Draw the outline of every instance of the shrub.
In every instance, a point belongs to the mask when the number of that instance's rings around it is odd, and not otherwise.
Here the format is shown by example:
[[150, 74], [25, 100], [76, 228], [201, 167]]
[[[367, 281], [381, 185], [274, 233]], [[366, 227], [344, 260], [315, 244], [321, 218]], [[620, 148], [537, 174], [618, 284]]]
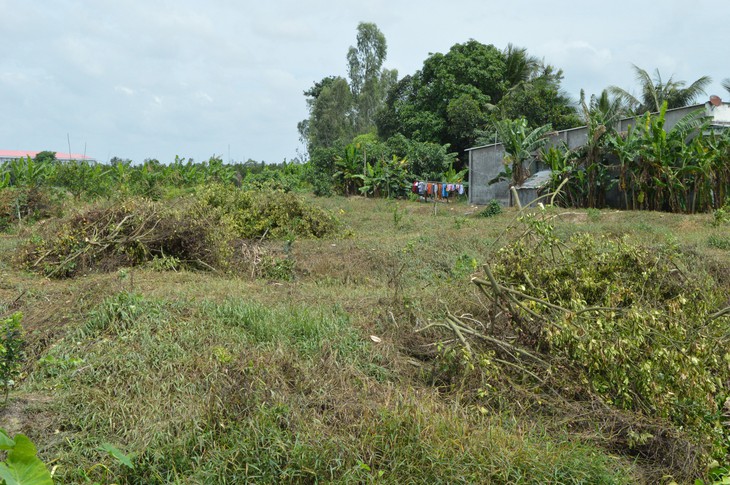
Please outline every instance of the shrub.
[[712, 235], [708, 237], [707, 242], [708, 246], [718, 249], [725, 250], [730, 250], [730, 237], [726, 236]]
[[223, 219], [230, 221], [238, 236], [245, 239], [258, 238], [285, 238], [293, 236], [302, 237], [323, 237], [335, 234], [339, 228], [339, 222], [332, 214], [313, 205], [297, 194], [278, 191], [248, 191], [220, 185], [213, 185], [204, 188], [198, 193], [198, 198], [204, 206], [209, 208]]
[[477, 213], [477, 217], [492, 217], [498, 215], [502, 213], [502, 208], [498, 201], [492, 199], [487, 205], [484, 209]]
[[[555, 376], [571, 376], [551, 385], [553, 389], [574, 389], [577, 394], [589, 391], [614, 408], [636, 412], [672, 425], [701, 451], [685, 463], [698, 466], [697, 455], [723, 457], [730, 436], [721, 418], [723, 404], [728, 400], [727, 383], [730, 379], [730, 337], [727, 332], [728, 308], [717, 310], [727, 304], [719, 284], [689, 256], [670, 245], [658, 248], [630, 243], [626, 240], [579, 234], [564, 242], [556, 237], [548, 220], [529, 215], [522, 218], [528, 228], [521, 239], [500, 250], [491, 267], [495, 280], [482, 278], [482, 288], [492, 292], [507, 318], [499, 327], [511, 327], [522, 345], [540, 353], [561, 370], [553, 371]], [[628, 447], [638, 449], [655, 440], [653, 435], [633, 437], [628, 433]], [[492, 290], [497, 283], [502, 290], [498, 296]]]

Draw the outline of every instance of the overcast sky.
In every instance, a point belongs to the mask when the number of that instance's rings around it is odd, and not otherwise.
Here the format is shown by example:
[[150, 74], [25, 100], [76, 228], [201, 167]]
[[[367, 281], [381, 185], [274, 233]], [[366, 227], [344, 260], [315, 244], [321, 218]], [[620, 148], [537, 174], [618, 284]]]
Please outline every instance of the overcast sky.
[[510, 42], [564, 70], [564, 88], [576, 101], [581, 87], [590, 95], [612, 84], [634, 89], [633, 63], [651, 72], [657, 67], [663, 77], [692, 82], [704, 74], [714, 79], [708, 93], [730, 99], [719, 83], [730, 75], [730, 0], [644, 0], [604, 2], [493, 0], [412, 1], [292, 0], [245, 1], [221, 0], [130, 1], [116, 0], [0, 0], [3, 40], [0, 47], [0, 149], [68, 151], [67, 135], [73, 152], [87, 154], [103, 162], [116, 155], [139, 162], [150, 157], [168, 163], [177, 155], [201, 161], [215, 155], [239, 161], [250, 159], [280, 162], [304, 150], [298, 139], [296, 123], [307, 116], [303, 91], [327, 75], [346, 75], [346, 51], [354, 42], [359, 21], [375, 22], [386, 37], [389, 49], [385, 67], [398, 69], [400, 77], [417, 71], [429, 53], [446, 52], [452, 45], [473, 39], [502, 49]]

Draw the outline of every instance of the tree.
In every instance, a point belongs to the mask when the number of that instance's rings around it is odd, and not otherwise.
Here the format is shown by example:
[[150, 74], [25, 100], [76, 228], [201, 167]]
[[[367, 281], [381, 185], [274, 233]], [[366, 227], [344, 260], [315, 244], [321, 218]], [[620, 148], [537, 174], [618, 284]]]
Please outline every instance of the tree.
[[701, 94], [705, 94], [704, 90], [711, 82], [711, 78], [707, 76], [702, 76], [687, 87], [685, 81], [674, 81], [671, 76], [666, 82], [663, 81], [659, 72], [656, 68], [653, 79], [646, 70], [632, 64], [641, 94], [637, 97], [622, 88], [615, 86], [609, 86], [608, 91], [624, 101], [635, 114], [642, 114], [648, 112], [659, 112], [665, 101], [669, 109], [687, 106], [693, 103]]
[[520, 80], [506, 92], [492, 113], [492, 119], [515, 119], [524, 117], [530, 127], [537, 127], [550, 123], [556, 131], [580, 126], [581, 122], [569, 97], [560, 87], [563, 76], [561, 69], [556, 70], [553, 66], [538, 63], [538, 67], [524, 80]]
[[516, 86], [524, 82], [529, 82], [540, 68], [543, 65], [537, 57], [528, 55], [526, 48], [517, 47], [510, 43], [503, 51], [505, 62], [505, 71], [504, 78], [508, 85], [512, 86]]
[[730, 78], [727, 78], [723, 80], [721, 84], [722, 84], [723, 88], [725, 88], [730, 94]]
[[[378, 134], [385, 139], [398, 133], [417, 141], [450, 145], [453, 150], [461, 154], [478, 141], [481, 128], [488, 123], [507, 118], [526, 118], [529, 128], [551, 123], [559, 129], [577, 126], [579, 121], [569, 99], [560, 89], [562, 72], [528, 54], [526, 49], [509, 45], [503, 50], [471, 40], [462, 44], [456, 44], [445, 54], [431, 54], [424, 62], [422, 69], [398, 82], [388, 94], [383, 108], [377, 115]], [[491, 131], [492, 142], [495, 133]]]
[[50, 151], [42, 151], [38, 152], [34, 158], [34, 161], [40, 163], [45, 163], [54, 162], [56, 159], [56, 152]]
[[[375, 115], [383, 104], [388, 92], [397, 81], [397, 71], [381, 68], [388, 52], [385, 37], [374, 23], [362, 23], [358, 25], [357, 42], [356, 47], [350, 46], [347, 56], [349, 81], [339, 76], [328, 76], [317, 82], [309, 89], [304, 92], [310, 117], [299, 122], [297, 126], [301, 141], [307, 144], [307, 149], [311, 158], [318, 149], [330, 149], [337, 145], [343, 147], [351, 142], [353, 136], [375, 131]], [[328, 151], [327, 160], [332, 158]]]
[[349, 48], [347, 55], [348, 67], [348, 73], [350, 80], [350, 86], [356, 109], [355, 125], [358, 133], [367, 133], [374, 125], [376, 113], [383, 103], [389, 89], [397, 80], [397, 71], [393, 70], [381, 69], [387, 55], [387, 43], [384, 35], [374, 23], [361, 22], [357, 29], [357, 46]]
[[310, 106], [310, 118], [299, 124], [300, 134], [306, 137], [310, 154], [317, 148], [329, 148], [334, 146], [336, 142], [351, 139], [353, 135], [353, 101], [349, 86], [346, 80], [340, 77], [326, 78], [310, 90], [314, 94]]
[[357, 32], [357, 47], [351, 46], [348, 51], [347, 57], [349, 68], [350, 85], [354, 96], [359, 96], [367, 83], [379, 79], [382, 65], [387, 55], [387, 46], [385, 37], [381, 31], [377, 28], [376, 24], [362, 22], [358, 24]]
[[[450, 145], [455, 151], [460, 152], [471, 146], [474, 140], [474, 130], [484, 123], [493, 104], [502, 94], [505, 65], [502, 53], [492, 45], [485, 45], [473, 40], [461, 44], [456, 44], [445, 54], [431, 54], [424, 62], [422, 69], [398, 82], [388, 94], [383, 110], [377, 115], [378, 133], [385, 139], [399, 133], [412, 140]], [[459, 124], [458, 128], [452, 127], [453, 123]], [[466, 112], [459, 112], [460, 107]]]

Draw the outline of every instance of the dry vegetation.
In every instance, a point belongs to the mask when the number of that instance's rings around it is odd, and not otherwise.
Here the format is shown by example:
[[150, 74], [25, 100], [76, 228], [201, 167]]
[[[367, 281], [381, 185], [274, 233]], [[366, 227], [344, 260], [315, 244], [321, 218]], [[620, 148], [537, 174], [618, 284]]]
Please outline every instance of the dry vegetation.
[[[525, 245], [535, 256], [497, 251], [519, 237], [555, 238], [557, 248], [579, 233], [607, 237], [602, 254], [611, 253], [611, 241], [623, 240], [630, 248], [648, 248], [647, 255], [671, 253], [683, 276], [665, 272], [664, 261], [652, 269], [666, 288], [692, 288], [707, 296], [707, 314], [730, 305], [730, 254], [708, 238], [727, 238], [727, 226], [712, 226], [712, 216], [579, 210], [550, 212], [550, 231], [516, 222], [513, 210], [485, 218], [463, 203], [433, 205], [354, 198], [311, 199], [341, 222], [322, 234], [281, 230], [242, 235], [237, 212], [199, 211], [197, 204], [244, 204], [206, 198], [167, 208], [151, 202], [86, 206], [62, 220], [15, 228], [2, 237], [0, 300], [4, 314], [22, 311], [27, 343], [24, 379], [11, 394], [11, 405], [0, 414], [2, 426], [29, 434], [62, 483], [515, 483], [653, 483], [706, 477], [708, 461], [723, 456], [710, 426], [683, 430], [677, 416], [643, 409], [651, 394], [621, 402], [621, 389], [597, 387], [589, 354], [571, 354], [570, 342], [557, 341], [544, 330], [566, 319], [558, 309], [526, 303], [525, 295], [560, 304], [547, 293], [530, 293], [530, 285], [556, 292], [578, 286], [548, 277], [552, 256]], [[502, 287], [515, 290], [520, 305], [470, 281], [473, 274], [487, 281], [484, 265], [489, 264]], [[135, 469], [125, 467], [97, 449], [105, 441], [132, 455]], [[608, 278], [609, 288], [586, 282], [598, 295], [611, 297], [622, 285]], [[627, 302], [579, 302], [569, 311], [580, 312], [585, 305], [619, 307]], [[589, 312], [577, 320], [588, 332], [597, 315]], [[720, 330], [730, 325], [725, 315], [714, 320]], [[543, 280], [524, 280], [540, 268]], [[454, 331], [455, 324], [473, 331], [469, 336]], [[565, 262], [555, 255], [554, 263], [565, 269]]]

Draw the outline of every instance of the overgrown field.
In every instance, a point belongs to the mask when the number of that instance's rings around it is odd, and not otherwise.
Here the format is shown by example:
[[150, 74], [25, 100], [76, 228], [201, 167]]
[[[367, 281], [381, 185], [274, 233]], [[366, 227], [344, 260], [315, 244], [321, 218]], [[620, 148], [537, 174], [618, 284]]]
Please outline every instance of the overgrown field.
[[[472, 208], [462, 202], [432, 204], [359, 198], [305, 198], [281, 192], [243, 194], [221, 188], [160, 203], [131, 198], [111, 203], [82, 203], [33, 225], [11, 223], [0, 238], [0, 307], [4, 318], [21, 311], [26, 343], [23, 369], [0, 416], [0, 428], [29, 435], [59, 483], [667, 483], [713, 482], [728, 464], [730, 428], [730, 225], [722, 216], [557, 209], [525, 211]], [[101, 448], [109, 444], [127, 455], [128, 463]]]

